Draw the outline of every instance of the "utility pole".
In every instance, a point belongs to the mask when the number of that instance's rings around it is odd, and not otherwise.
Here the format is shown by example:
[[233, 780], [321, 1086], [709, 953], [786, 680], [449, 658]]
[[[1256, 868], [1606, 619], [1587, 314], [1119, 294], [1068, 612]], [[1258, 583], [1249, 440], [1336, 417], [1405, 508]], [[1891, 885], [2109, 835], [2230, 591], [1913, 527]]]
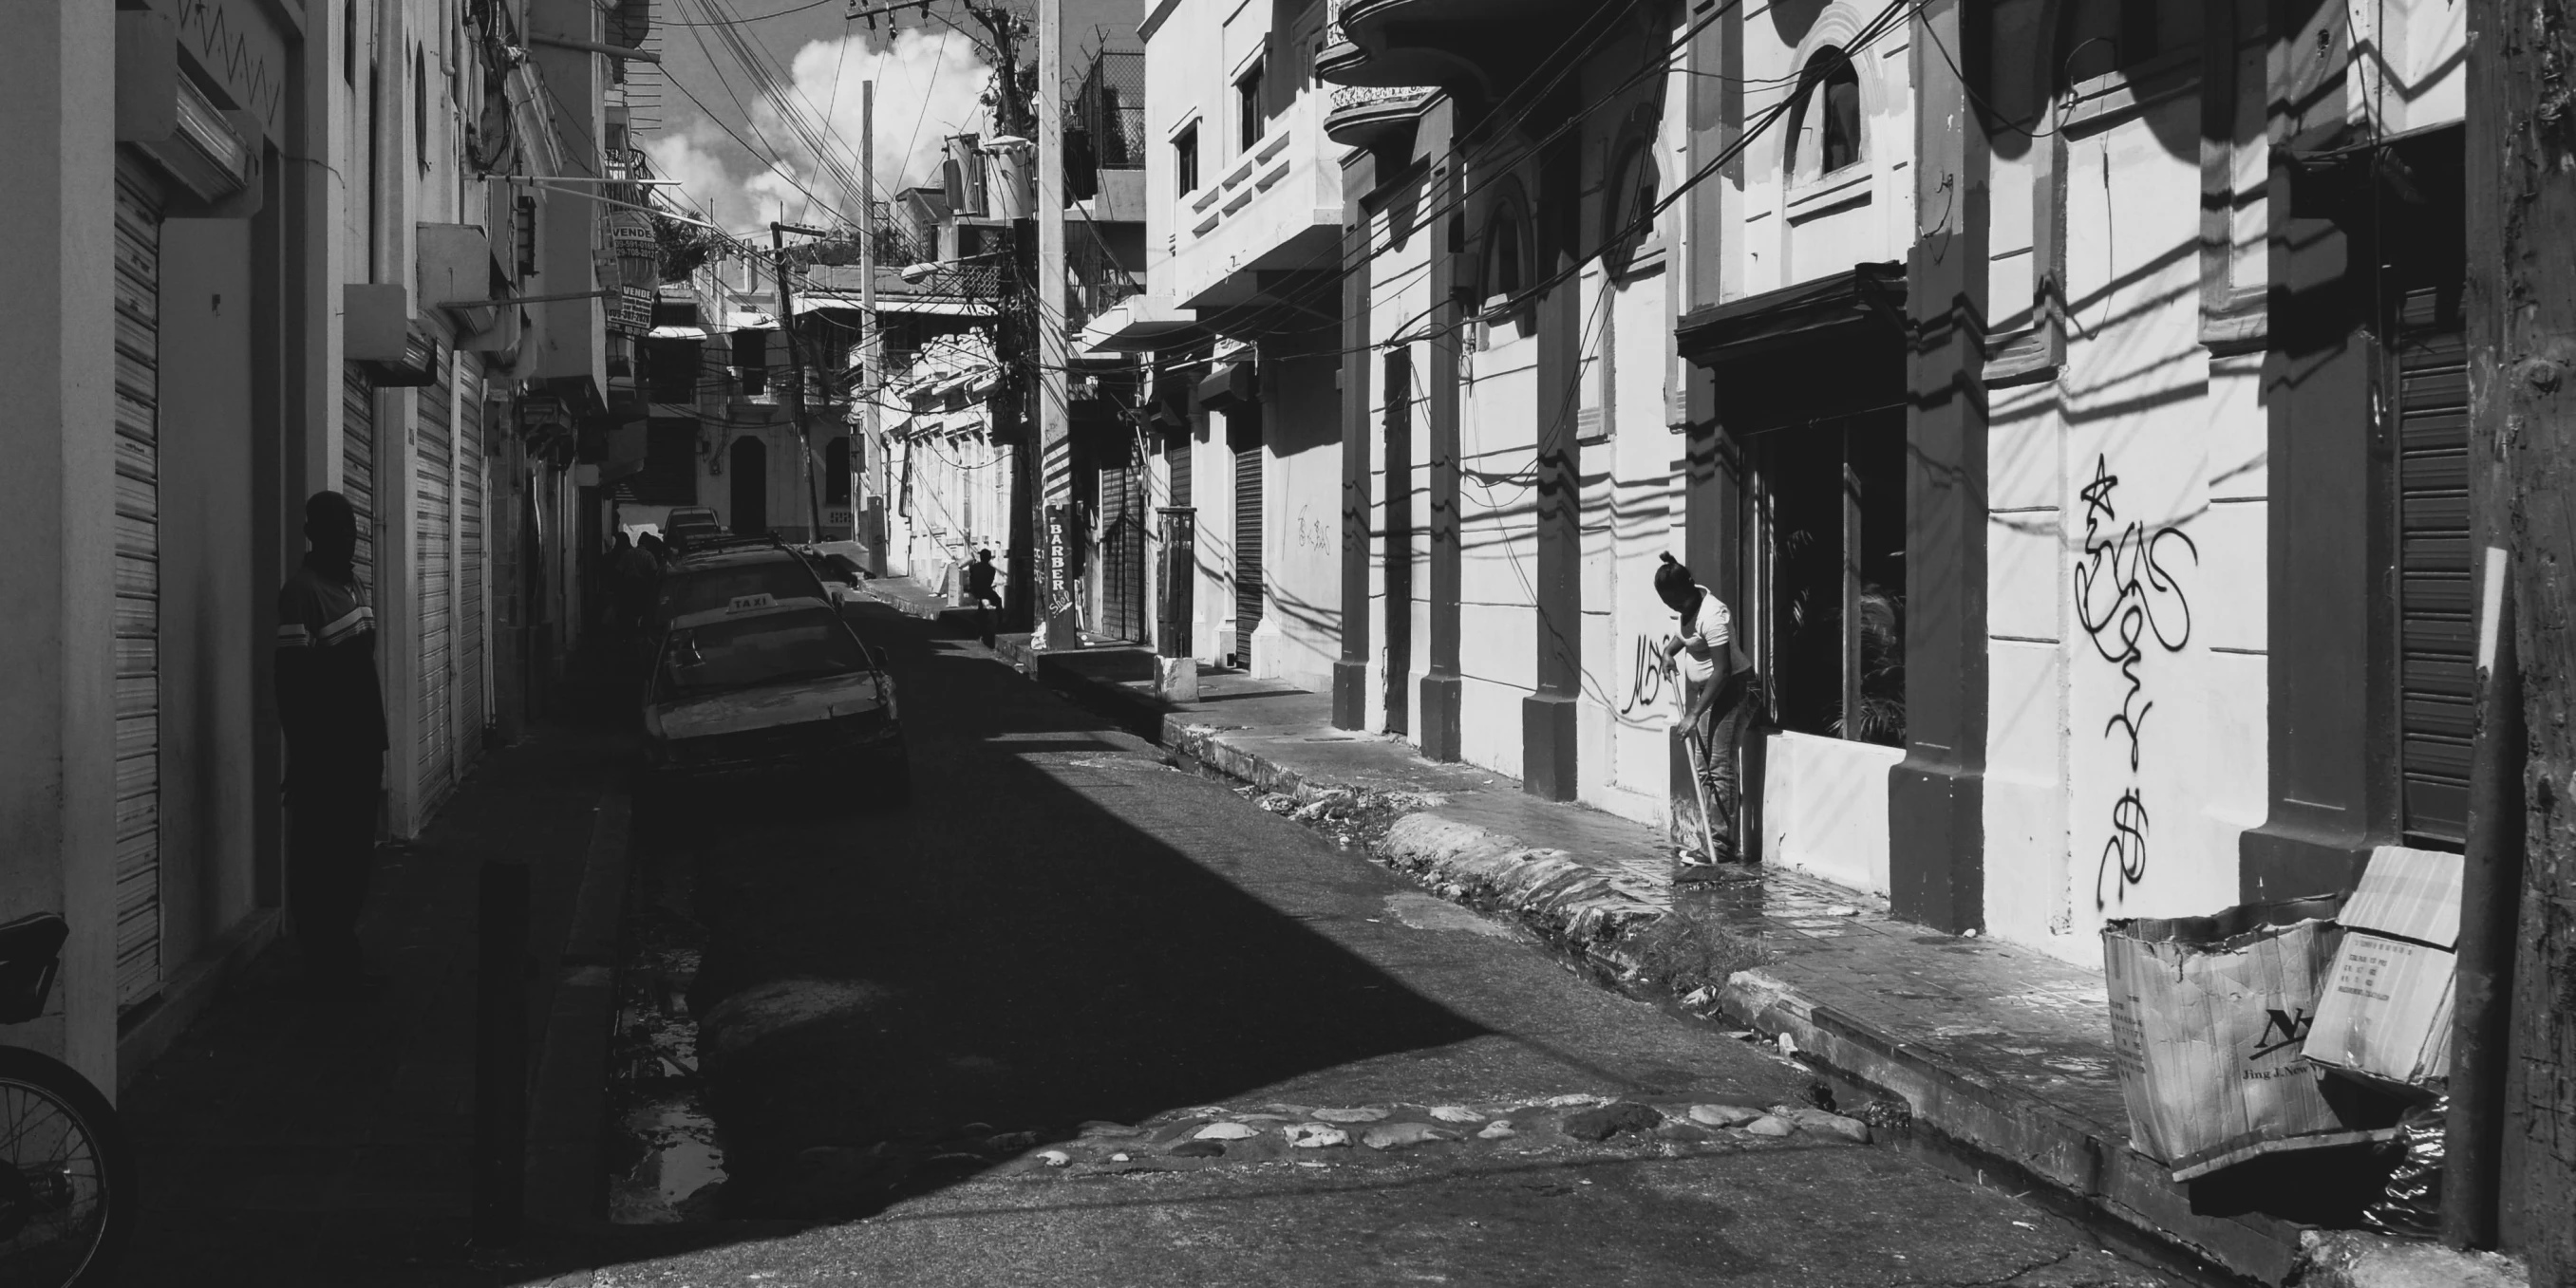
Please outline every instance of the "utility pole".
[[[2497, 1050], [2453, 1073], [2475, 1076], [2496, 1103], [2489, 1193], [2499, 1199], [2481, 1230], [2477, 1213], [2445, 1211], [2445, 1235], [2460, 1243], [2496, 1238], [2528, 1259], [2531, 1283], [2560, 1288], [2576, 1280], [2576, 1106], [2576, 792], [2567, 787], [2576, 768], [2576, 529], [2576, 245], [2563, 232], [2576, 224], [2576, 152], [2564, 122], [2563, 70], [2576, 63], [2576, 35], [2555, 0], [2506, 0], [2469, 7], [2468, 114], [2466, 133], [2467, 314], [2472, 418], [2470, 483], [2473, 544], [2504, 550], [2501, 596], [2514, 638], [2495, 649], [2495, 669], [2517, 671], [2523, 732], [2518, 747], [2481, 747], [2490, 778], [2501, 754], [2528, 757], [2506, 789], [2530, 788], [2520, 810], [2519, 871], [2473, 852], [2463, 894], [2462, 935], [2490, 933], [2497, 924], [2517, 927], [2513, 945], [2472, 972], [2464, 959], [2457, 1004], [2471, 1010], [2510, 997], [2510, 1062]], [[2492, 745], [2513, 720], [2480, 720], [2479, 742]], [[2453, 1147], [2484, 1153], [2482, 1139], [2464, 1134], [2455, 1108]], [[2492, 715], [2492, 692], [2508, 689], [2498, 674], [2482, 695], [2481, 712]]]
[[[871, 79], [862, 85], [862, 136], [861, 285], [862, 328], [857, 402], [859, 439], [864, 456], [859, 469], [851, 471], [853, 535], [857, 535], [864, 511], [862, 484], [880, 465], [878, 390], [880, 367], [878, 348], [881, 338], [876, 297], [876, 245], [878, 233], [875, 199], [873, 110], [874, 86]], [[884, 544], [880, 530], [871, 532], [866, 549], [874, 566], [871, 571], [881, 578], [885, 573]], [[881, 515], [883, 487], [872, 488], [879, 499]]]
[[783, 236], [790, 230], [811, 235], [824, 235], [821, 231], [773, 221], [773, 267], [780, 314], [780, 327], [786, 343], [789, 367], [788, 400], [790, 422], [797, 443], [799, 474], [809, 505], [808, 540], [821, 540], [821, 506], [812, 467], [812, 454], [805, 421], [804, 364], [795, 325], [792, 293]]
[[[1029, 365], [1029, 336], [1039, 325], [1039, 291], [1006, 285], [996, 301], [995, 354], [1009, 397], [1022, 400], [1010, 419], [1019, 436], [1010, 451], [1015, 504], [1010, 508], [1009, 571], [1005, 618], [1015, 630], [1025, 619], [1038, 628], [1040, 643], [1051, 586], [1047, 573], [1059, 568], [1067, 553], [1047, 542], [1046, 497], [1036, 465], [1039, 444], [1026, 426], [1038, 417], [1027, 416], [1027, 396], [1040, 391], [1020, 378]], [[1023, 20], [1000, 4], [968, 5], [967, 9], [992, 35], [986, 51], [996, 71], [992, 104], [997, 126], [1004, 135], [1026, 137], [1040, 131], [1019, 83], [1018, 42], [1025, 29]], [[1011, 267], [1003, 279], [1026, 285], [1030, 258], [1018, 227], [1011, 227], [1002, 257]]]
[[[1032, 312], [1038, 338], [1038, 436], [1043, 508], [1069, 505], [1071, 494], [1069, 447], [1069, 344], [1066, 301], [1065, 193], [1062, 82], [1062, 0], [1038, 0], [1037, 146], [1038, 156], [1036, 300]], [[1055, 598], [1064, 582], [1067, 557], [1060, 540], [1041, 521], [1038, 531], [1048, 547], [1040, 562], [1050, 576], [1035, 600], [1041, 616], [1036, 628], [1043, 636], [1053, 636]], [[1048, 647], [1074, 645], [1068, 622], [1063, 639], [1047, 638]]]

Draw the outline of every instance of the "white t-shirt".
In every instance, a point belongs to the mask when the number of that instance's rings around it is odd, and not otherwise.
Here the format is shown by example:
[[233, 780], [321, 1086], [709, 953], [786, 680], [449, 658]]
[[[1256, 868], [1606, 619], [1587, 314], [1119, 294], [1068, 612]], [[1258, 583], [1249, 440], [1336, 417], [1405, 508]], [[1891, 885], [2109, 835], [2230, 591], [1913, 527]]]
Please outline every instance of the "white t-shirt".
[[1681, 624], [1679, 638], [1683, 648], [1677, 660], [1684, 678], [1695, 683], [1703, 683], [1716, 678], [1719, 660], [1725, 656], [1731, 641], [1731, 614], [1724, 602], [1704, 587], [1696, 587], [1700, 596], [1698, 608], [1690, 619]]

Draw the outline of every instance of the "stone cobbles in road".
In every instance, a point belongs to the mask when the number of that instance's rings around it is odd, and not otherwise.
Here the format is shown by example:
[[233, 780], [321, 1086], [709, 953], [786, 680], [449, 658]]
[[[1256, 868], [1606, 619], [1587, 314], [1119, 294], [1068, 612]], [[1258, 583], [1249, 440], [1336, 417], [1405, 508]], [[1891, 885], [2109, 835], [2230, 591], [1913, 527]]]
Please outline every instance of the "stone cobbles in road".
[[[1087, 1121], [1070, 1138], [1039, 1147], [1026, 1132], [991, 1136], [984, 1141], [986, 1156], [1008, 1153], [984, 1174], [989, 1178], [1078, 1179], [1230, 1165], [1372, 1166], [1403, 1153], [1546, 1155], [1593, 1154], [1678, 1156], [1689, 1152], [1770, 1147], [1793, 1138], [1802, 1146], [1868, 1142], [1869, 1128], [1856, 1120], [1815, 1108], [1708, 1102], [1659, 1102], [1576, 1094], [1534, 1100], [1342, 1106], [1267, 1104], [1239, 1110], [1209, 1105], [1165, 1114], [1135, 1125]], [[1024, 1142], [1030, 1146], [1013, 1152], [994, 1147]]]

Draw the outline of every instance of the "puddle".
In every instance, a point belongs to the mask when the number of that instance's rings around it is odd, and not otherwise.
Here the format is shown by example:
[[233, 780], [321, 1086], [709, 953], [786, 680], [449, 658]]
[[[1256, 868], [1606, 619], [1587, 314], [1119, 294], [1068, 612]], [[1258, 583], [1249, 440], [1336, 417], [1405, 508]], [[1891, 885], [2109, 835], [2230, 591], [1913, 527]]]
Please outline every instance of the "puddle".
[[713, 1198], [726, 1177], [716, 1126], [704, 1107], [705, 1086], [697, 1066], [698, 1025], [685, 997], [697, 971], [702, 930], [693, 922], [664, 908], [648, 906], [630, 919], [632, 941], [621, 985], [609, 1091], [616, 1136], [611, 1149], [618, 1161], [607, 1177], [609, 1220], [619, 1224], [668, 1224], [712, 1218]]
[[631, 1169], [611, 1177], [608, 1205], [610, 1222], [618, 1224], [671, 1224], [707, 1216], [690, 1202], [725, 1179], [722, 1151], [715, 1143], [716, 1126], [698, 1107], [694, 1094], [635, 1106], [624, 1117], [619, 1126], [644, 1147], [643, 1157]]
[[1404, 892], [1387, 896], [1384, 903], [1387, 914], [1406, 927], [1421, 930], [1463, 931], [1497, 939], [1516, 939], [1511, 927], [1434, 896], [1420, 893]]

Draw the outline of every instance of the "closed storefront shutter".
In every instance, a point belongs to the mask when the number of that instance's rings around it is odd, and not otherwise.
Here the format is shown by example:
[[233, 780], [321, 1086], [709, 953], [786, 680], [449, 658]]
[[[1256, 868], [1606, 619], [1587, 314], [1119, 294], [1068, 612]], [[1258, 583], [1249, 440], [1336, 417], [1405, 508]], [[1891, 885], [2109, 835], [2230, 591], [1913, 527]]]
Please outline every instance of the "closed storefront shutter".
[[1143, 639], [1144, 599], [1145, 509], [1141, 473], [1132, 442], [1122, 441], [1101, 471], [1102, 632], [1109, 638], [1133, 641]]
[[158, 648], [159, 603], [158, 276], [161, 206], [153, 181], [120, 157], [115, 194], [114, 358], [115, 534], [114, 560], [116, 988], [120, 1009], [155, 996], [162, 986], [159, 831]]
[[2465, 340], [2456, 294], [2427, 288], [2407, 295], [2398, 327], [2397, 360], [2399, 431], [2398, 492], [2400, 516], [2400, 751], [2404, 829], [2409, 842], [2457, 849], [2465, 836], [2474, 639], [2468, 498], [2468, 389]]
[[1263, 589], [1262, 546], [1263, 461], [1258, 416], [1250, 410], [1229, 414], [1229, 433], [1234, 451], [1234, 560], [1236, 572], [1236, 620], [1238, 657], [1248, 663], [1251, 638], [1262, 617]]
[[357, 545], [353, 563], [360, 585], [375, 588], [373, 562], [376, 510], [374, 492], [374, 419], [372, 382], [357, 364], [344, 365], [343, 398], [342, 479], [339, 489], [350, 502], [356, 517]]
[[457, 763], [460, 773], [479, 755], [486, 719], [487, 614], [485, 598], [488, 572], [485, 527], [485, 503], [489, 464], [484, 433], [485, 385], [480, 356], [469, 356], [459, 362], [459, 421], [455, 440], [458, 454], [457, 563]]
[[414, 565], [417, 571], [417, 756], [420, 818], [425, 821], [454, 783], [453, 734], [454, 619], [453, 522], [455, 447], [451, 430], [454, 359], [442, 353], [437, 379], [418, 393], [418, 446], [414, 458]]

